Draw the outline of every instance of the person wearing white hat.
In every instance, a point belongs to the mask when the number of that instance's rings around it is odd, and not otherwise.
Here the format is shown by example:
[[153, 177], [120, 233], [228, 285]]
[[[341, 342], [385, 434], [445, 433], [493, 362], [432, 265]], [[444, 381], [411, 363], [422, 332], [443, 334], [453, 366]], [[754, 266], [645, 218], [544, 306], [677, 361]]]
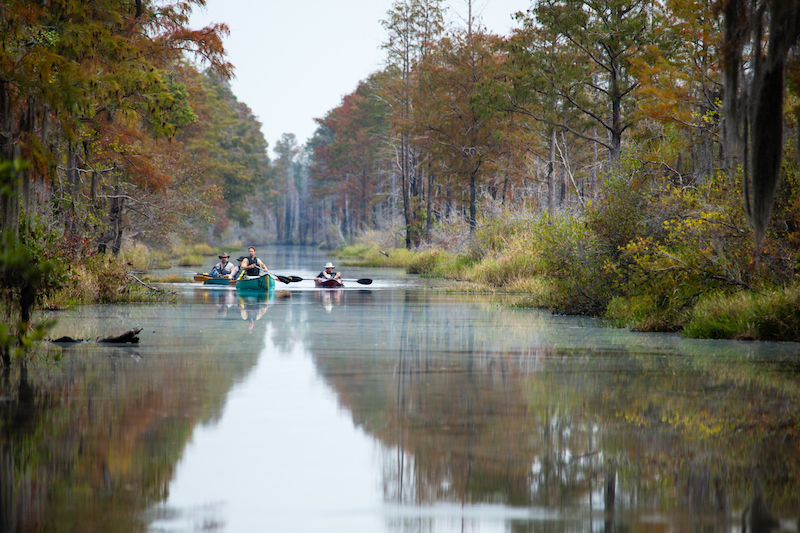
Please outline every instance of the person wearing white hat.
[[340, 280], [341, 278], [340, 272], [333, 272], [335, 266], [329, 261], [325, 266], [325, 270], [319, 273], [315, 279], [316, 282], [323, 282], [327, 280], [333, 280], [331, 279]]

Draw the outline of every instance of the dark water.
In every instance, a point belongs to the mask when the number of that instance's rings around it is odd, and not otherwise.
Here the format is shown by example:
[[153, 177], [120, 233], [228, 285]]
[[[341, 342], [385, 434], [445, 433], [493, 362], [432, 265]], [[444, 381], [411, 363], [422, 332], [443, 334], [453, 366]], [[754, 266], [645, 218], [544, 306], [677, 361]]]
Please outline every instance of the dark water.
[[[593, 320], [509, 307], [495, 297], [446, 294], [426, 287], [433, 283], [390, 271], [343, 268], [346, 278], [374, 278], [372, 286], [349, 283], [345, 290], [315, 290], [311, 281], [282, 287], [269, 295], [245, 296], [230, 290], [179, 284], [176, 304], [91, 306], [57, 314], [59, 322], [52, 334], [91, 339], [142, 326], [138, 347], [85, 343], [65, 348], [38, 347], [39, 358], [4, 372], [0, 392], [0, 525], [3, 531], [219, 531], [432, 532], [739, 531], [742, 511], [757, 489], [783, 530], [795, 531], [800, 503], [799, 345], [793, 344], [702, 341], [604, 328]], [[313, 278], [328, 258], [312, 250], [279, 248], [260, 255], [275, 272]]]

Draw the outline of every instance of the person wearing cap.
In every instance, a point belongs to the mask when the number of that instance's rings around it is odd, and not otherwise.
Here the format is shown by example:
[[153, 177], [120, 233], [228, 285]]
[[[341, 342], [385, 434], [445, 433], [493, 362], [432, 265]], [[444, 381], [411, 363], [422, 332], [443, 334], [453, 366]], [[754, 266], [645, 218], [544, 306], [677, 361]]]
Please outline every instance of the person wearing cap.
[[238, 278], [242, 270], [241, 266], [242, 262], [247, 256], [241, 256], [237, 258], [238, 264], [238, 265], [233, 266], [230, 277], [231, 279], [235, 279]]
[[225, 251], [219, 255], [220, 262], [215, 265], [210, 273], [211, 277], [225, 277], [230, 278], [232, 273], [233, 265], [229, 261], [229, 256]]
[[333, 272], [335, 266], [329, 261], [325, 266], [325, 270], [319, 273], [315, 279], [316, 282], [320, 282], [333, 279], [340, 280], [341, 278], [340, 272]]

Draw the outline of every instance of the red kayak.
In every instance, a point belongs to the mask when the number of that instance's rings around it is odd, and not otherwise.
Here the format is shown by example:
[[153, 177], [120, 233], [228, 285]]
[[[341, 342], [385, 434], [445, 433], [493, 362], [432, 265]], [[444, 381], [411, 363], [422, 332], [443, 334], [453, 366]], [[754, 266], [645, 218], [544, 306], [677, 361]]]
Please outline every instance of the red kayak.
[[334, 279], [329, 279], [320, 281], [315, 279], [315, 283], [317, 287], [333, 288], [342, 287], [345, 285], [340, 280]]

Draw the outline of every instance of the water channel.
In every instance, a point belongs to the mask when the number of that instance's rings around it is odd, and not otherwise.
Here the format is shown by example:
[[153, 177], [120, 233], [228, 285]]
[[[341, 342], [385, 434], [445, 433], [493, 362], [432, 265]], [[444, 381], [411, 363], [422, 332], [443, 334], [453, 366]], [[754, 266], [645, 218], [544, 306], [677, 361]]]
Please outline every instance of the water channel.
[[[797, 344], [691, 340], [672, 334], [646, 334], [604, 327], [596, 320], [510, 306], [511, 297], [453, 294], [434, 288], [436, 282], [405, 275], [402, 271], [340, 267], [346, 278], [373, 278], [373, 285], [350, 283], [342, 290], [318, 290], [308, 280], [255, 296], [189, 283], [168, 286], [179, 294], [171, 304], [90, 306], [51, 314], [59, 320], [50, 335], [92, 339], [142, 326], [138, 346], [82, 344], [40, 347], [36, 359], [5, 371], [0, 382], [0, 531], [185, 532], [461, 532], [740, 531], [743, 509], [758, 491], [783, 530], [796, 531], [800, 499], [800, 348]], [[274, 272], [311, 279], [330, 258], [314, 249], [272, 247], [258, 254]]]

